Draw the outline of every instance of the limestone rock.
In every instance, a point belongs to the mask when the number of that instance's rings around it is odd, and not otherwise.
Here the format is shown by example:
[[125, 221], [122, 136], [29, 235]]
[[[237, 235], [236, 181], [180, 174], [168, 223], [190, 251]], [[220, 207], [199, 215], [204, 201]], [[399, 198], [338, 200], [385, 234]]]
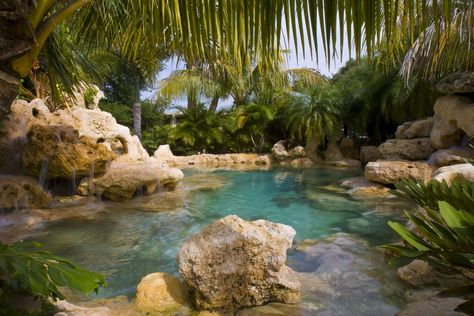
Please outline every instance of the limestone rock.
[[467, 181], [474, 182], [474, 166], [468, 162], [464, 164], [459, 164], [448, 166], [443, 167], [438, 169], [435, 173], [433, 179], [440, 182], [445, 181], [449, 184], [454, 180], [463, 180]]
[[247, 170], [252, 169], [267, 169], [271, 164], [271, 160], [269, 155], [248, 154], [244, 153], [232, 154], [223, 154], [219, 155], [211, 154], [206, 154], [186, 156], [174, 156], [167, 158], [161, 152], [154, 156], [159, 160], [163, 160], [172, 167], [185, 168], [189, 167], [196, 168], [206, 168], [210, 169], [219, 168], [227, 168]]
[[289, 157], [289, 154], [287, 150], [286, 149], [285, 144], [284, 146], [285, 141], [281, 140], [280, 141], [274, 144], [272, 148], [272, 153], [275, 159], [280, 160], [281, 160], [285, 159]]
[[340, 168], [349, 168], [351, 167], [356, 168], [360, 168], [361, 166], [361, 162], [358, 160], [357, 160], [345, 158], [339, 160], [326, 162], [326, 164], [334, 166]]
[[379, 146], [379, 151], [383, 159], [388, 160], [425, 160], [429, 158], [435, 149], [431, 145], [430, 138], [415, 138], [411, 139], [392, 139], [388, 140]]
[[107, 169], [109, 162], [116, 157], [107, 147], [102, 144], [98, 143], [87, 137], [79, 137], [78, 131], [71, 126], [65, 125], [44, 125], [34, 124], [30, 129], [27, 136], [28, 140], [21, 157], [23, 166], [25, 173], [38, 177], [43, 175], [49, 178], [61, 178], [70, 179], [76, 176], [85, 176], [91, 173], [92, 167], [95, 174], [103, 174]]
[[92, 179], [84, 179], [79, 186], [78, 190], [80, 194], [85, 195], [95, 194], [116, 201], [121, 201], [130, 199], [135, 194], [141, 192], [145, 194], [152, 194], [160, 187], [164, 187], [169, 189], [173, 189], [183, 177], [182, 171], [174, 168], [168, 168], [160, 163], [155, 159], [150, 158], [147, 162], [118, 162], [114, 161], [107, 173], [100, 177]]
[[305, 150], [304, 147], [300, 146], [297, 146], [293, 148], [288, 152], [289, 157], [292, 158], [301, 158], [306, 156]]
[[466, 97], [454, 96], [444, 96], [437, 99], [434, 106], [434, 124], [431, 133], [431, 142], [432, 146], [438, 149], [450, 148], [459, 144], [463, 136], [474, 137], [474, 103], [472, 99]]
[[175, 277], [166, 273], [156, 272], [143, 277], [137, 288], [134, 303], [138, 310], [142, 312], [153, 313], [169, 313], [176, 312], [180, 310], [187, 310], [189, 305], [189, 296], [188, 289], [184, 283]]
[[457, 297], [449, 297], [445, 298], [434, 296], [424, 300], [410, 303], [405, 306], [403, 310], [398, 313], [397, 312], [397, 316], [417, 316], [421, 315], [440, 316], [466, 316], [466, 314], [461, 312], [456, 312], [455, 309], [467, 300]]
[[414, 121], [406, 122], [402, 125], [398, 126], [396, 131], [395, 136], [398, 139], [407, 139], [420, 138], [429, 137], [432, 129], [434, 120], [432, 116], [428, 118], [426, 118]]
[[444, 94], [455, 94], [474, 93], [474, 73], [462, 72], [458, 72], [449, 75], [440, 80], [436, 86], [436, 89], [440, 92]]
[[362, 164], [366, 164], [369, 162], [375, 161], [381, 158], [380, 155], [379, 151], [377, 146], [362, 146], [360, 150], [360, 160]]
[[46, 208], [52, 203], [52, 196], [43, 190], [36, 180], [36, 179], [24, 176], [12, 176], [0, 175], [0, 210], [5, 210], [27, 208]]
[[290, 162], [291, 166], [296, 167], [308, 167], [313, 165], [313, 163], [311, 159], [307, 158], [296, 158], [298, 159], [294, 159]]
[[54, 315], [57, 316], [113, 316], [113, 314], [108, 307], [84, 307], [75, 305], [68, 302], [64, 300], [60, 300], [54, 303], [60, 311]]
[[171, 150], [169, 145], [167, 144], [165, 145], [160, 145], [154, 153], [154, 157], [160, 160], [165, 161], [172, 159], [175, 157]]
[[300, 299], [300, 284], [294, 271], [285, 265], [287, 248], [291, 247], [295, 233], [294, 229], [288, 226], [261, 220], [251, 222], [245, 221], [233, 214], [213, 223], [196, 234], [186, 241], [178, 253], [177, 257], [179, 269], [186, 282], [195, 292], [195, 302], [198, 308], [205, 309], [218, 309], [233, 310], [245, 307], [261, 305], [268, 302], [275, 301], [287, 303], [297, 303]]
[[442, 149], [437, 151], [433, 153], [430, 159], [439, 167], [468, 163], [468, 160], [474, 158], [474, 155], [470, 149], [466, 148], [464, 149]]
[[388, 197], [393, 196], [389, 193], [390, 189], [383, 185], [379, 183], [373, 182], [368, 180], [364, 177], [356, 177], [352, 178], [346, 179], [341, 182], [341, 186], [350, 189], [346, 192], [350, 194], [354, 197], [361, 198], [367, 198]]
[[433, 172], [433, 168], [428, 163], [422, 162], [398, 161], [389, 161], [379, 160], [375, 162], [370, 162], [366, 165], [365, 172], [365, 176], [368, 180], [385, 184], [393, 184], [404, 179], [413, 179], [425, 183], [431, 179]]
[[436, 283], [438, 278], [438, 274], [427, 262], [417, 259], [409, 264], [403, 267], [397, 269], [397, 277], [406, 283], [412, 286], [423, 286], [421, 285]]

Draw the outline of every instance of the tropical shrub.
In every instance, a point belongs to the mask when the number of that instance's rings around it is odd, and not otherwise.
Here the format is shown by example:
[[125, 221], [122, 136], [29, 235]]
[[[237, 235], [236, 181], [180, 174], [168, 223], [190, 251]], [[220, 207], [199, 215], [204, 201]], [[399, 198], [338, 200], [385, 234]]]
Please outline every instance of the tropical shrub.
[[20, 293], [36, 297], [44, 301], [49, 298], [56, 299], [65, 299], [58, 287], [67, 287], [84, 294], [89, 294], [93, 291], [97, 293], [99, 288], [106, 286], [105, 278], [101, 275], [84, 269], [70, 261], [62, 257], [54, 255], [46, 251], [31, 252], [24, 249], [30, 247], [40, 248], [41, 244], [34, 242], [24, 243], [23, 241], [9, 245], [0, 243], [0, 306], [4, 307], [7, 314], [13, 315], [18, 312], [13, 310], [8, 314], [8, 310], [13, 309], [11, 298], [13, 293]]
[[[414, 229], [409, 229], [400, 223], [389, 221], [389, 226], [404, 239], [404, 245], [394, 244], [382, 246], [393, 253], [397, 256], [390, 263], [396, 265], [405, 265], [417, 258], [425, 260], [438, 267], [456, 271], [471, 279], [474, 272], [474, 182], [453, 181], [449, 186], [445, 181], [441, 182], [433, 180], [426, 185], [412, 180], [406, 180], [397, 184], [395, 194], [415, 202], [421, 208], [404, 212]], [[471, 287], [470, 300], [458, 307], [459, 311], [471, 307], [474, 302], [474, 288]]]
[[203, 104], [199, 104], [194, 108], [188, 109], [180, 108], [184, 115], [182, 116], [178, 125], [170, 130], [169, 137], [173, 142], [180, 142], [193, 151], [190, 152], [213, 152], [219, 149], [223, 141], [223, 133], [220, 124], [219, 114], [208, 111]]

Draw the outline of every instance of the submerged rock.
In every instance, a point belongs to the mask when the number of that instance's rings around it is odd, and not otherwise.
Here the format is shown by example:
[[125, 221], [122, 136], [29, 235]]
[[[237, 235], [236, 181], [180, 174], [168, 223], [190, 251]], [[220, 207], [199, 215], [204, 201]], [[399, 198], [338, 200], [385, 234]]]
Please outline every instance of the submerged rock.
[[52, 196], [41, 188], [36, 179], [25, 176], [0, 176], [0, 210], [6, 210], [28, 208], [46, 208], [52, 203]]
[[287, 249], [291, 246], [295, 233], [294, 229], [288, 226], [261, 220], [251, 222], [245, 221], [234, 215], [230, 215], [210, 225], [191, 237], [182, 247], [177, 256], [179, 269], [187, 284], [194, 290], [195, 302], [197, 307], [203, 309], [213, 309], [236, 310], [245, 307], [260, 305], [273, 301], [288, 303], [297, 303], [300, 299], [300, 284], [294, 272], [285, 265]]
[[397, 277], [406, 283], [413, 286], [419, 286], [427, 284], [431, 284], [436, 283], [439, 275], [427, 262], [417, 259], [407, 265], [397, 269]]
[[164, 313], [189, 312], [189, 291], [185, 284], [175, 277], [165, 273], [157, 272], [143, 277], [137, 288], [134, 303], [137, 309], [142, 312], [149, 313]]
[[30, 129], [27, 135], [28, 139], [26, 146], [21, 157], [23, 166], [25, 173], [38, 177], [59, 178], [70, 179], [77, 176], [88, 176], [91, 172], [92, 167], [95, 174], [103, 174], [107, 169], [109, 162], [115, 158], [115, 154], [102, 144], [98, 143], [87, 137], [79, 137], [78, 131], [71, 126], [65, 125], [44, 125], [34, 124]]
[[294, 167], [309, 167], [313, 165], [313, 161], [311, 159], [307, 158], [299, 158], [291, 160], [290, 165]]
[[388, 160], [424, 160], [428, 159], [435, 150], [431, 145], [430, 138], [426, 137], [427, 138], [400, 139], [392, 139], [388, 140], [379, 146], [379, 151], [383, 159]]
[[341, 186], [349, 188], [348, 193], [357, 198], [368, 198], [389, 197], [393, 197], [390, 193], [390, 189], [382, 184], [374, 182], [368, 180], [364, 177], [358, 177], [346, 179], [341, 182]]
[[434, 125], [431, 134], [431, 142], [432, 146], [438, 149], [450, 148], [459, 144], [463, 136], [474, 137], [474, 101], [470, 98], [458, 96], [443, 96], [445, 97], [438, 98], [434, 106]]
[[384, 184], [394, 184], [404, 179], [413, 179], [425, 183], [429, 181], [432, 177], [433, 171], [433, 167], [427, 163], [423, 162], [397, 161], [389, 161], [379, 160], [375, 162], [370, 162], [366, 165], [365, 172], [365, 176], [368, 180]]

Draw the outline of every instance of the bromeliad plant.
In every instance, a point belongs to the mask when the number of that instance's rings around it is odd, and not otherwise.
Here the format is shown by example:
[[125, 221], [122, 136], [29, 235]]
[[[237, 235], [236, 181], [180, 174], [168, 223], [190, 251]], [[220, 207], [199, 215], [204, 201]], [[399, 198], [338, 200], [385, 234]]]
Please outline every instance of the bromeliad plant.
[[104, 276], [84, 269], [72, 262], [62, 257], [54, 255], [46, 251], [29, 252], [24, 248], [39, 248], [43, 245], [37, 242], [20, 242], [9, 245], [0, 243], [0, 305], [9, 308], [13, 302], [11, 300], [12, 293], [21, 293], [44, 299], [65, 299], [58, 287], [67, 287], [84, 294], [89, 294], [94, 291], [98, 292], [99, 287], [106, 287], [106, 282]]
[[[405, 240], [403, 245], [393, 244], [382, 246], [393, 253], [397, 256], [391, 260], [391, 264], [400, 265], [405, 265], [417, 258], [425, 260], [436, 266], [454, 270], [471, 279], [474, 274], [474, 182], [455, 180], [450, 184], [433, 180], [425, 185], [412, 180], [406, 180], [396, 184], [397, 190], [393, 193], [415, 202], [421, 207], [410, 212], [406, 211], [406, 216], [415, 229], [410, 229], [399, 223], [389, 221], [389, 226]], [[474, 286], [462, 288], [463, 296], [468, 297], [468, 301], [458, 307], [458, 311], [469, 310], [474, 302]], [[441, 293], [448, 295], [462, 293], [451, 289]]]

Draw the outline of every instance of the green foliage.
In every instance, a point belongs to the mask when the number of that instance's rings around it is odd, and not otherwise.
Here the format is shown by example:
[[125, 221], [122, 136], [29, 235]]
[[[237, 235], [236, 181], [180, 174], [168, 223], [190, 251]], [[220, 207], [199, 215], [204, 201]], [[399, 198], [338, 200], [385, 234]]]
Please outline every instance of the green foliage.
[[[406, 211], [405, 214], [414, 229], [410, 229], [399, 223], [389, 221], [389, 226], [405, 240], [403, 245], [395, 244], [382, 246], [397, 256], [389, 262], [394, 265], [404, 265], [418, 258], [425, 260], [438, 267], [456, 271], [471, 279], [466, 271], [474, 272], [474, 182], [453, 181], [451, 185], [433, 180], [426, 185], [418, 183], [412, 180], [406, 180], [396, 184], [397, 189], [394, 193], [417, 203], [420, 208], [410, 212]], [[463, 296], [469, 300], [458, 306], [455, 311], [470, 312], [474, 303], [474, 290], [473, 286], [450, 289], [440, 293], [441, 296]]]
[[372, 143], [377, 144], [393, 136], [397, 126], [405, 122], [432, 115], [433, 105], [437, 95], [430, 83], [413, 77], [406, 83], [398, 74], [399, 66], [394, 66], [390, 69], [381, 69], [367, 60], [363, 60], [359, 63], [350, 60], [334, 77], [330, 82], [338, 91], [338, 101], [341, 112], [341, 119], [344, 124], [346, 134], [351, 134], [356, 136], [367, 135]]
[[[40, 248], [42, 245], [36, 242], [26, 243], [21, 242], [10, 245], [0, 244], [0, 300], [8, 300], [12, 293], [23, 293], [42, 298], [65, 299], [58, 287], [66, 287], [88, 295], [92, 292], [97, 292], [100, 287], [106, 286], [105, 278], [101, 275], [82, 268], [70, 261], [62, 257], [54, 255], [46, 251], [30, 252], [25, 250], [26, 246]], [[6, 301], [0, 302], [2, 306], [10, 305], [11, 302]]]
[[118, 123], [126, 126], [130, 128], [133, 126], [133, 117], [131, 107], [127, 105], [120, 103], [109, 102], [102, 99], [99, 104], [100, 109], [107, 112], [111, 113], [113, 117], [117, 120]]
[[301, 142], [308, 142], [314, 139], [318, 144], [323, 144], [327, 138], [335, 134], [342, 129], [339, 118], [339, 110], [337, 106], [337, 95], [335, 89], [326, 84], [315, 87], [310, 90], [305, 88], [305, 93], [291, 93], [286, 96], [286, 106], [282, 108], [280, 115], [285, 123], [290, 136]]
[[412, 180], [406, 180], [395, 185], [399, 191], [398, 195], [409, 199], [417, 203], [421, 207], [405, 214], [416, 230], [408, 230], [404, 225], [394, 222], [389, 222], [389, 226], [399, 234], [405, 240], [405, 245], [386, 245], [385, 248], [395, 253], [398, 257], [391, 263], [396, 263], [401, 259], [403, 263], [419, 258], [427, 260], [435, 264], [447, 267], [461, 267], [467, 269], [474, 269], [474, 183], [455, 181], [450, 185], [445, 182], [438, 182], [433, 180], [426, 185], [418, 183]]
[[[173, 128], [168, 124], [163, 125], [156, 125], [146, 129], [142, 131], [142, 135], [141, 142], [144, 147], [148, 152], [149, 154], [153, 154], [156, 149], [157, 149], [159, 145], [164, 144], [169, 144], [171, 140], [169, 136], [170, 132]], [[178, 144], [173, 143], [173, 152], [178, 153], [182, 153], [184, 149], [180, 148], [176, 148]], [[184, 150], [185, 153], [188, 150]]]
[[94, 101], [94, 98], [97, 92], [94, 88], [90, 87], [87, 87], [84, 92], [83, 95], [86, 106], [90, 104]]
[[196, 108], [188, 109], [180, 108], [184, 115], [183, 116], [180, 123], [170, 131], [169, 135], [171, 140], [181, 142], [185, 145], [190, 147], [195, 152], [200, 152], [204, 151], [209, 152], [215, 152], [219, 148], [223, 141], [223, 133], [220, 124], [219, 115], [215, 113], [207, 111], [203, 104], [199, 104]]

